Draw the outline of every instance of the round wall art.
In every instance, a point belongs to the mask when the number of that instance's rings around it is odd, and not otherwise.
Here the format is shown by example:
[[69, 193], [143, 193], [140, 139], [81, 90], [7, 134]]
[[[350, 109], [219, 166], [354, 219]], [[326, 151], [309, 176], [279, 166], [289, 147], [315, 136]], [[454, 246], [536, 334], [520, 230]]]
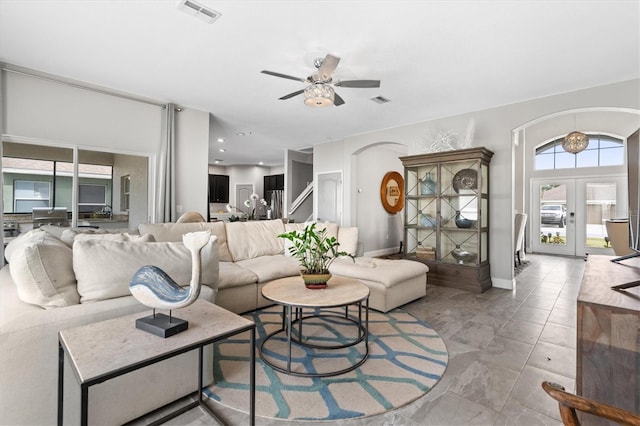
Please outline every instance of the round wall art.
[[387, 212], [394, 214], [402, 210], [404, 206], [404, 178], [397, 172], [393, 171], [391, 172], [387, 172], [383, 178], [380, 189], [380, 194], [382, 205]]

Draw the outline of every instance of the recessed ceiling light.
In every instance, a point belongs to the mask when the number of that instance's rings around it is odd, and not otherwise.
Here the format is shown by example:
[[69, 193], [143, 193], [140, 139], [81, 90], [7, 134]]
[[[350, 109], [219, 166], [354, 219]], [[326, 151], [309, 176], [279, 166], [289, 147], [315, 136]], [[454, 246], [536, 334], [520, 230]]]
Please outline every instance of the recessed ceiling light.
[[218, 152], [226, 152], [226, 149], [222, 148], [218, 150], [220, 151]]
[[259, 165], [263, 165], [265, 163], [261, 161], [260, 160]]
[[215, 165], [216, 164], [219, 164], [221, 160], [214, 160]]
[[236, 135], [241, 137], [245, 136], [245, 133], [243, 132], [237, 132]]
[[224, 142], [224, 139], [223, 138], [219, 138], [218, 137], [217, 142], [222, 143]]

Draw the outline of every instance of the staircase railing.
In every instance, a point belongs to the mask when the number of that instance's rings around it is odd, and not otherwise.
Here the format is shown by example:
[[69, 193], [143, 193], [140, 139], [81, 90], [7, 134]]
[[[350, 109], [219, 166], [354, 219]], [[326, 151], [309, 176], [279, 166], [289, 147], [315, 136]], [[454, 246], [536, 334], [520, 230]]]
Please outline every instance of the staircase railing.
[[313, 191], [313, 181], [307, 185], [307, 186], [298, 196], [293, 202], [289, 210], [288, 214], [291, 215], [296, 211], [309, 196]]

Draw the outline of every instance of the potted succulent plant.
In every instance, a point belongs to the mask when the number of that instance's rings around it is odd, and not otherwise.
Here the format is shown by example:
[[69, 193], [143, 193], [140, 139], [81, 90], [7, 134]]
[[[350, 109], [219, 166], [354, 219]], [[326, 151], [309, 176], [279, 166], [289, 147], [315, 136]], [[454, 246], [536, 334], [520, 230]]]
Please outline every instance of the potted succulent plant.
[[343, 256], [347, 256], [353, 259], [353, 254], [338, 250], [339, 243], [335, 237], [327, 235], [327, 229], [325, 228], [316, 230], [316, 223], [307, 226], [301, 231], [293, 230], [287, 233], [280, 234], [279, 237], [290, 241], [294, 244], [288, 248], [289, 253], [300, 262], [301, 272], [306, 287], [312, 289], [317, 289], [326, 288], [327, 282], [331, 277], [328, 269], [331, 263], [338, 257]]

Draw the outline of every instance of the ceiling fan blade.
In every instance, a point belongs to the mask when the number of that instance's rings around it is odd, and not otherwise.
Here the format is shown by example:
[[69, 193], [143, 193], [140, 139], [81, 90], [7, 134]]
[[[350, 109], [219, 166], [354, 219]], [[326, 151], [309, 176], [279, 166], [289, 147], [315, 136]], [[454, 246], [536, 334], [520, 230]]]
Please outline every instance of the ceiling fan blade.
[[300, 94], [304, 92], [304, 89], [293, 92], [284, 96], [280, 97], [279, 100], [285, 100], [291, 98]]
[[380, 87], [380, 80], [352, 80], [348, 81], [339, 81], [334, 84], [336, 86], [355, 88], [375, 88]]
[[332, 55], [328, 53], [322, 61], [321, 65], [318, 70], [318, 72], [323, 78], [323, 80], [328, 80], [332, 74], [335, 70], [337, 66], [340, 61], [340, 58]]
[[294, 80], [296, 81], [307, 82], [307, 78], [301, 78], [284, 74], [271, 71], [263, 70], [260, 72], [262, 73], [282, 78]]
[[338, 94], [334, 92], [334, 104], [335, 106], [339, 106], [345, 103], [345, 102]]

